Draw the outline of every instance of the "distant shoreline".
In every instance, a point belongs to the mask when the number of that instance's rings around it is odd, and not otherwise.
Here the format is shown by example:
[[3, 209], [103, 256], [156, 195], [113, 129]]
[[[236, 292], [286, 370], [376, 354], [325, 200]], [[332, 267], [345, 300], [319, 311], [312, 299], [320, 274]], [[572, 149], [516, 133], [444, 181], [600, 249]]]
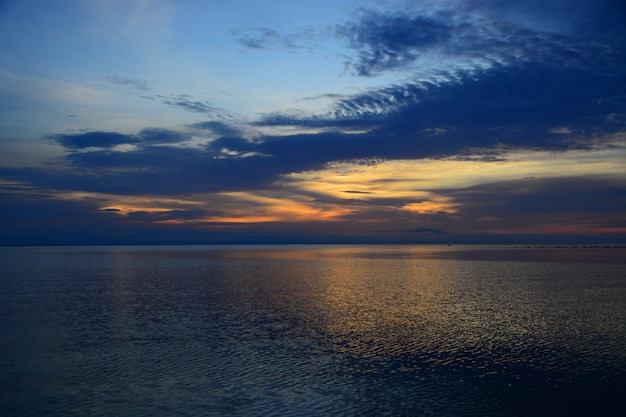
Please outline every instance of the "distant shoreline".
[[323, 246], [327, 245], [348, 246], [395, 246], [399, 245], [406, 246], [428, 246], [446, 248], [453, 248], [474, 247], [481, 246], [496, 249], [626, 249], [626, 244], [556, 244], [552, 245], [538, 244], [512, 244], [490, 243], [417, 243], [395, 242], [381, 243], [339, 242], [335, 243], [331, 242], [322, 242], [309, 243], [305, 242], [295, 243], [278, 243], [267, 242], [263, 243], [241, 242], [235, 243], [231, 242], [217, 243], [139, 243], [133, 242], [131, 243], [34, 243], [30, 244], [26, 243], [0, 243], [0, 247], [54, 247], [77, 246], [92, 247], [99, 246]]
[[626, 249], [626, 245], [552, 245], [548, 246], [544, 245], [538, 246], [532, 246], [528, 245], [526, 246], [515, 246], [512, 248], [519, 249]]

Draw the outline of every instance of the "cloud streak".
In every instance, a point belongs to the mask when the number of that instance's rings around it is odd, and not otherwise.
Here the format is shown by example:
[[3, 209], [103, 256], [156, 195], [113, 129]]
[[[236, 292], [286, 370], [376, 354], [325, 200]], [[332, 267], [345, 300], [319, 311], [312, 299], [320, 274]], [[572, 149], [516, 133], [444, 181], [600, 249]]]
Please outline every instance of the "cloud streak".
[[112, 76], [106, 77], [107, 80], [114, 84], [125, 86], [130, 86], [140, 91], [147, 91], [151, 89], [147, 81], [137, 78], [122, 77], [114, 75]]
[[234, 30], [231, 33], [237, 42], [242, 46], [248, 49], [255, 50], [271, 50], [292, 51], [305, 50], [312, 51], [310, 44], [312, 40], [321, 35], [319, 31], [311, 27], [305, 27], [291, 33], [285, 33], [273, 28], [261, 26], [252, 27]]
[[141, 96], [144, 98], [150, 100], [156, 100], [173, 108], [196, 113], [209, 113], [222, 112], [226, 110], [212, 106], [211, 101], [206, 101], [194, 100], [193, 96], [186, 94], [182, 94], [166, 95], [159, 94], [151, 96]]

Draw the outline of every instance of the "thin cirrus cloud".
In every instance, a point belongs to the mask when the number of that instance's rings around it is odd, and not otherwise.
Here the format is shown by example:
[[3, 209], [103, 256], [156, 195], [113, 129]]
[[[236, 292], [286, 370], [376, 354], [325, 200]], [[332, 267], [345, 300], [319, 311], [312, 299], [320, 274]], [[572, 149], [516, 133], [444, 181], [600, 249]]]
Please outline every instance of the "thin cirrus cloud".
[[198, 113], [212, 113], [225, 110], [213, 106], [207, 101], [194, 100], [193, 96], [186, 94], [182, 94], [166, 95], [158, 94], [151, 96], [141, 96], [144, 98], [150, 100], [157, 100], [170, 107], [187, 111]]
[[125, 86], [130, 86], [140, 91], [147, 91], [151, 89], [147, 81], [138, 78], [124, 77], [114, 75], [112, 76], [106, 77], [107, 80], [114, 84]]
[[[239, 117], [209, 101], [185, 94], [142, 94], [144, 99], [203, 118], [182, 125], [159, 127], [157, 122], [132, 132], [112, 129], [46, 134], [45, 139], [63, 150], [53, 171], [44, 167], [0, 168], [0, 178], [11, 183], [4, 188], [9, 219], [24, 225], [36, 207], [49, 207], [45, 220], [60, 215], [63, 204], [73, 205], [76, 213], [85, 212], [79, 227], [99, 235], [130, 230], [146, 239], [140, 231], [152, 226], [160, 239], [196, 240], [198, 230], [211, 231], [211, 239], [270, 241], [274, 239], [372, 239], [379, 241], [443, 240], [476, 241], [527, 239], [560, 239], [564, 236], [619, 236], [626, 231], [626, 219], [623, 214], [626, 172], [619, 166], [626, 148], [626, 27], [618, 24], [620, 9], [615, 2], [603, 1], [593, 4], [548, 1], [543, 15], [535, 2], [523, 2], [526, 7], [495, 1], [449, 2], [450, 8], [360, 9], [351, 18], [320, 28], [284, 30], [258, 26], [230, 31], [236, 44], [255, 51], [319, 53], [314, 47], [317, 37], [338, 42], [337, 72], [347, 80], [368, 80], [368, 86], [303, 96], [302, 100], [330, 100], [328, 108], [315, 112], [298, 109], [269, 109], [264, 113]], [[154, 90], [145, 80], [120, 75], [106, 78], [110, 83], [130, 87], [138, 94]], [[28, 186], [39, 190], [36, 198], [28, 199]], [[49, 196], [57, 194], [72, 194], [62, 202]], [[29, 209], [19, 215], [13, 212], [22, 204]], [[146, 196], [141, 204], [131, 203], [138, 196]]]
[[302, 28], [292, 33], [282, 33], [276, 29], [260, 26], [248, 28], [233, 30], [231, 34], [241, 46], [255, 50], [274, 50], [295, 51], [303, 49], [311, 50], [311, 41], [322, 34], [311, 27]]

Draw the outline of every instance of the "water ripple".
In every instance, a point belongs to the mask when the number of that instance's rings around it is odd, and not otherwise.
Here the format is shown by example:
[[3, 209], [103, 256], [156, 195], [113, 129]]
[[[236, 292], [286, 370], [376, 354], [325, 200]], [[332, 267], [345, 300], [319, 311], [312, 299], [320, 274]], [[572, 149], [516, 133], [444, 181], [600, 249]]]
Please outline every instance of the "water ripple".
[[382, 256], [369, 246], [367, 254], [343, 247], [336, 252], [327, 247], [283, 255], [262, 250], [221, 253], [196, 249], [66, 250], [11, 253], [11, 262], [2, 264], [3, 290], [0, 296], [0, 362], [1, 414], [9, 416], [72, 415], [265, 416], [531, 416], [616, 415], [626, 401], [626, 273], [620, 264], [507, 261], [488, 259], [446, 259], [382, 250]]

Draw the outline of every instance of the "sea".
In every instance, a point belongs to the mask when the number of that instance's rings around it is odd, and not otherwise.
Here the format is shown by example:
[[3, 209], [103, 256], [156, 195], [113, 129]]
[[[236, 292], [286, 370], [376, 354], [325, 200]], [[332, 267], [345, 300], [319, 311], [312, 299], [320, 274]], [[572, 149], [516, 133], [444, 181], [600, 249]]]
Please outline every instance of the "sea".
[[623, 416], [626, 409], [626, 251], [625, 247], [583, 246], [351, 245], [201, 245], [195, 246], [82, 246], [0, 247], [0, 416], [435, 416], [439, 417], [576, 416]]

